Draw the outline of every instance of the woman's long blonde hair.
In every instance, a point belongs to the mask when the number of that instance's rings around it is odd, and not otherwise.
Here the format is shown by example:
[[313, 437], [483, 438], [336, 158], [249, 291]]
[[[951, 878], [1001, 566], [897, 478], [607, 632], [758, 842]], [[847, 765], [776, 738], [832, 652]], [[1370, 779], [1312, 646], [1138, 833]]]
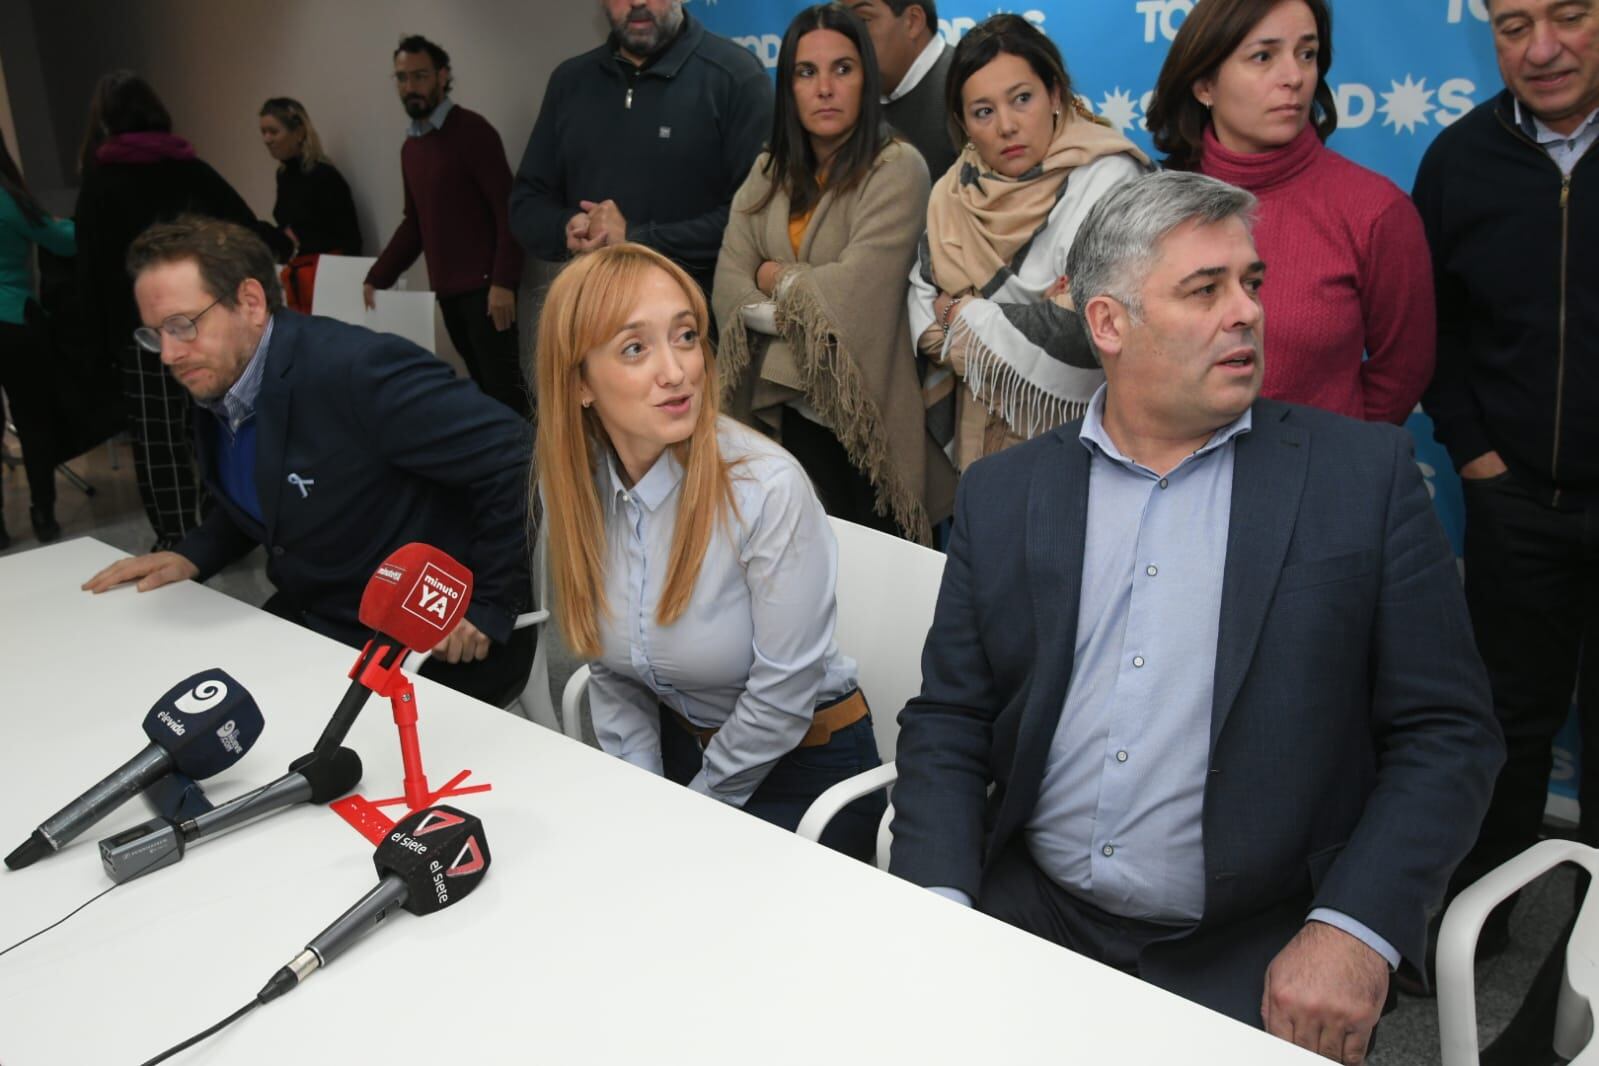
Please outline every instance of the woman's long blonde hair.
[[681, 616], [690, 601], [712, 533], [734, 506], [729, 468], [719, 452], [717, 435], [720, 388], [708, 336], [709, 314], [704, 294], [686, 272], [660, 253], [637, 244], [622, 243], [578, 257], [552, 283], [539, 318], [533, 385], [538, 409], [536, 452], [531, 474], [530, 499], [542, 493], [554, 611], [568, 646], [584, 658], [597, 658], [601, 651], [600, 620], [608, 615], [604, 568], [606, 541], [602, 503], [595, 479], [612, 447], [597, 414], [581, 405], [579, 388], [587, 354], [617, 334], [627, 320], [648, 272], [657, 268], [675, 279], [690, 303], [706, 360], [698, 417], [691, 436], [671, 449], [685, 471], [663, 591], [656, 612], [657, 622], [667, 626]]

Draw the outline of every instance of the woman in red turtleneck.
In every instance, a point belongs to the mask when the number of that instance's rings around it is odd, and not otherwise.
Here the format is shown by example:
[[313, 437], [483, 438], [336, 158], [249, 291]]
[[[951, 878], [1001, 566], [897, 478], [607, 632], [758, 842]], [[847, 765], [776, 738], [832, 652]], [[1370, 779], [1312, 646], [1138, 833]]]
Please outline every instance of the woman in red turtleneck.
[[1430, 259], [1419, 216], [1409, 199], [1395, 184], [1324, 147], [1338, 120], [1326, 75], [1331, 63], [1331, 24], [1325, 0], [1205, 0], [1185, 20], [1162, 67], [1147, 125], [1169, 168], [1200, 171], [1251, 191], [1261, 200], [1253, 236], [1269, 271], [1262, 296], [1266, 316], [1264, 395], [1374, 421], [1403, 422], [1432, 376], [1436, 329]]

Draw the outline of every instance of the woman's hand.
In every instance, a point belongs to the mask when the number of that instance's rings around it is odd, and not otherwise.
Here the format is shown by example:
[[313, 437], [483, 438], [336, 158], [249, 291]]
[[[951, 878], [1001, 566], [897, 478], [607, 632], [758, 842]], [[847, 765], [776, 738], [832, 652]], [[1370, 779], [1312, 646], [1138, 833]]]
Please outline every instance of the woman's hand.
[[755, 282], [758, 289], [767, 296], [773, 296], [783, 268], [781, 264], [770, 260], [763, 262], [757, 270], [755, 277]]
[[942, 329], [952, 325], [957, 307], [962, 297], [954, 296], [941, 291], [935, 298], [933, 305], [934, 320]]

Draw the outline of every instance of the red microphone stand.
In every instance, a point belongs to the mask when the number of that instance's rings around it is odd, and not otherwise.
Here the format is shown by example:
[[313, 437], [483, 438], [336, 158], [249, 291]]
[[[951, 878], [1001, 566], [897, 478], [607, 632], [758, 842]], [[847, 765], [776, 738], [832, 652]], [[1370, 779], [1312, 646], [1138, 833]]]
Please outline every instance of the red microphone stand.
[[[390, 700], [394, 721], [398, 730], [404, 774], [404, 792], [407, 805], [413, 811], [430, 806], [430, 796], [421, 756], [416, 725], [418, 716], [413, 685], [401, 668], [408, 656], [399, 653], [388, 668], [378, 662], [383, 657], [374, 655], [360, 673], [359, 681], [372, 692]], [[360, 666], [359, 660], [349, 675], [354, 679]]]

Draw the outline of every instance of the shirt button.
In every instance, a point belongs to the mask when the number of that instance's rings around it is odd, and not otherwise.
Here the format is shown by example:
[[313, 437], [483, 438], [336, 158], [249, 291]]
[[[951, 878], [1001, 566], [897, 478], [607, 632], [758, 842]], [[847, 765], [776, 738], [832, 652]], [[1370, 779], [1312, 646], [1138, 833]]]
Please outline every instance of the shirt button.
[[281, 546], [274, 546], [271, 550], [273, 556], [280, 557], [284, 555], [285, 549]]
[[1109, 857], [1113, 856], [1115, 849], [1111, 844], [1105, 844], [1102, 849], [1102, 853], [1105, 857]]
[[1168, 479], [1164, 477], [1159, 479], [1158, 484], [1161, 489], [1166, 489], [1168, 486]]
[[1136, 668], [1142, 668], [1145, 664], [1145, 659], [1141, 656], [1135, 656], [1132, 661], [1133, 666]]
[[1146, 567], [1146, 574], [1151, 577], [1158, 575], [1158, 567], [1152, 564]]
[[1128, 752], [1125, 750], [1121, 750], [1116, 753], [1116, 760], [1120, 763], [1124, 763], [1128, 760], [1129, 756]]

